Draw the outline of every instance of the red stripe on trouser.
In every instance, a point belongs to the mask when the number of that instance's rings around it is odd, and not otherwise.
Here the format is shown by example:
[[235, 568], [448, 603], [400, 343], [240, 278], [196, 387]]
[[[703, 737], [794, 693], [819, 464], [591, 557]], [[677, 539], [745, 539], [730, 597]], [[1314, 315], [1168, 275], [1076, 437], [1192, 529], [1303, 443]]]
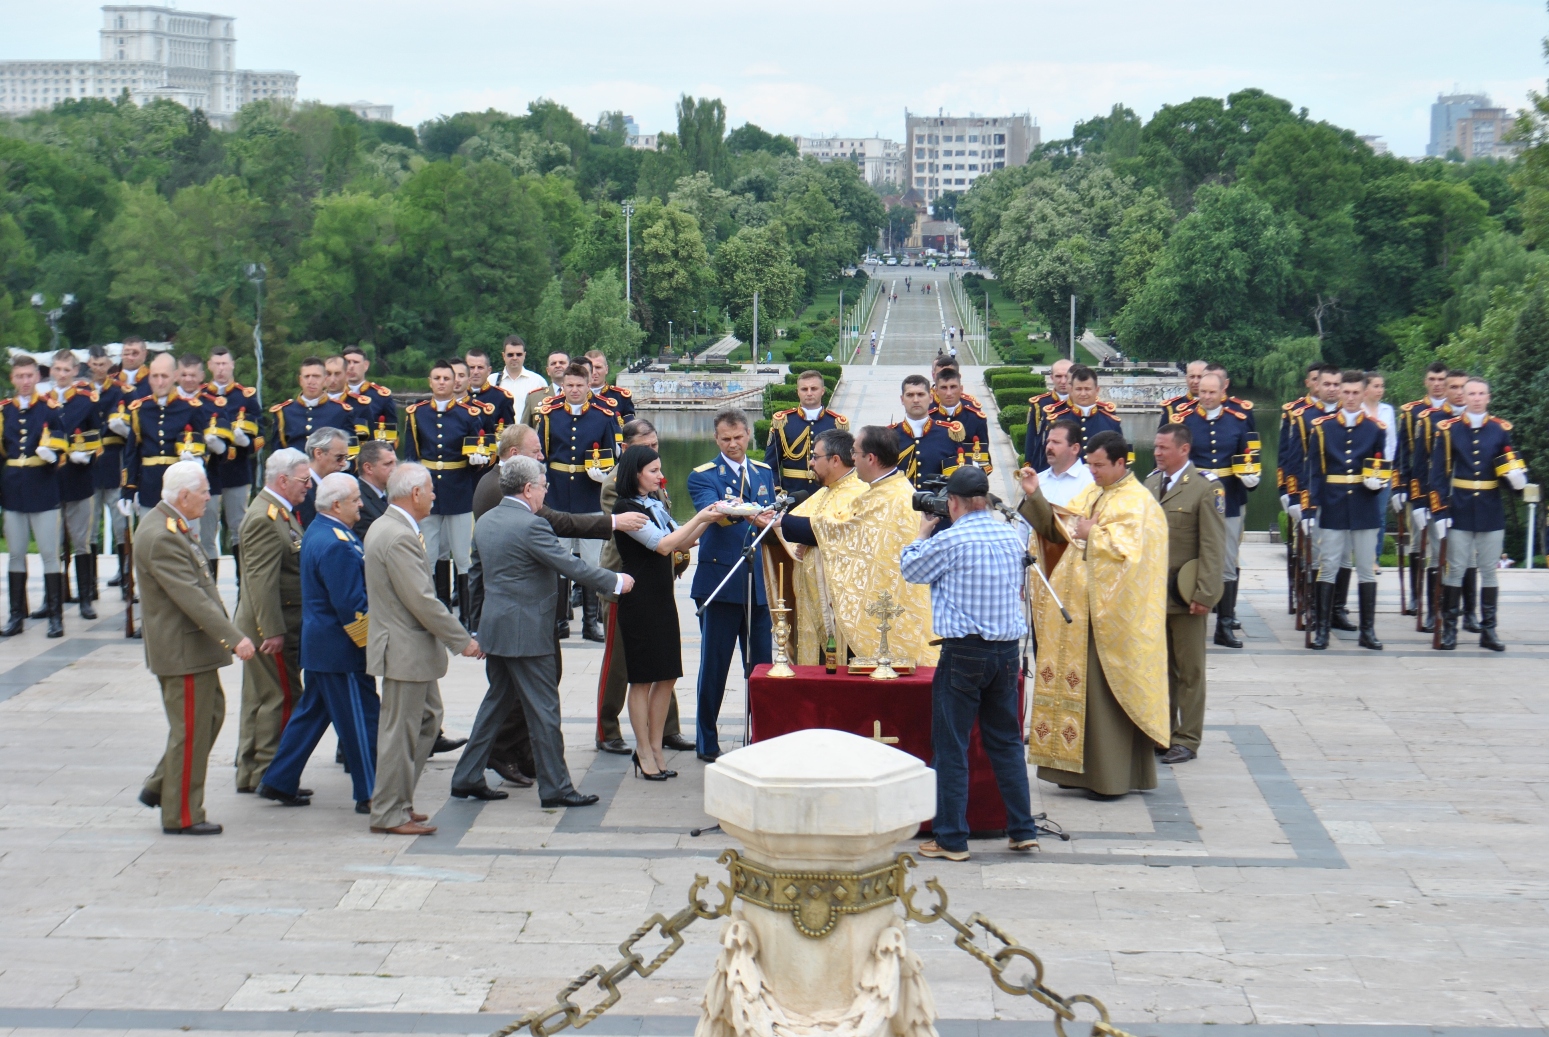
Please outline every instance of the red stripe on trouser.
[[180, 793], [181, 797], [180, 825], [184, 828], [191, 827], [192, 823], [190, 804], [193, 757], [195, 752], [196, 718], [195, 675], [190, 674], [183, 677], [184, 691], [184, 702], [183, 706], [185, 727]]
[[602, 718], [614, 647], [617, 624], [617, 602], [609, 604], [609, 616], [606, 634], [605, 652], [601, 668], [597, 698], [597, 730], [596, 737], [599, 742], [605, 738]]
[[288, 722], [292, 713], [293, 703], [293, 697], [287, 667], [287, 663], [283, 649], [276, 656], [279, 678], [282, 690], [282, 714], [281, 727], [282, 731]]

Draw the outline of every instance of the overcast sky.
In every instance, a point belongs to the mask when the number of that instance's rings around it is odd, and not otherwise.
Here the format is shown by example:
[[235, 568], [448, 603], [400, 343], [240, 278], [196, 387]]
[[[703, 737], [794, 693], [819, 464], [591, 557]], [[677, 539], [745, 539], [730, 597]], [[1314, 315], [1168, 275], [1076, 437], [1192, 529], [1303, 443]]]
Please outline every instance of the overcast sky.
[[[1515, 109], [1546, 79], [1541, 43], [1549, 24], [1542, 0], [1307, 0], [1275, 4], [1240, 0], [1124, 0], [858, 4], [785, 0], [777, 3], [574, 0], [210, 0], [182, 0], [180, 8], [236, 15], [239, 67], [295, 70], [303, 98], [337, 102], [365, 99], [394, 105], [397, 121], [412, 125], [439, 114], [491, 106], [518, 113], [535, 97], [553, 97], [590, 122], [606, 108], [632, 113], [646, 132], [674, 128], [673, 103], [682, 92], [725, 99], [730, 127], [750, 121], [782, 133], [903, 136], [903, 111], [1034, 115], [1046, 140], [1067, 136], [1073, 123], [1123, 102], [1148, 118], [1160, 105], [1257, 86], [1309, 109], [1313, 117], [1386, 139], [1397, 154], [1421, 155], [1429, 135], [1429, 106], [1439, 91], [1487, 92], [1498, 105]], [[0, 59], [98, 57], [99, 4], [83, 0], [0, 0]]]

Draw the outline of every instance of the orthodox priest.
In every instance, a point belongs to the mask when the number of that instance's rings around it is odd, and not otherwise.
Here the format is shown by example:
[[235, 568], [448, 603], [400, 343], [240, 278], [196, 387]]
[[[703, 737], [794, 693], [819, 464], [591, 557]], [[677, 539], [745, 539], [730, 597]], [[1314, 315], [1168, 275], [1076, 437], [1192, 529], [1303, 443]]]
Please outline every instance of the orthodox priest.
[[[900, 445], [897, 433], [887, 425], [862, 427], [853, 449], [854, 473], [861, 490], [845, 503], [854, 490], [839, 480], [781, 519], [780, 532], [786, 543], [818, 548], [825, 617], [832, 615], [839, 665], [849, 656], [865, 661], [876, 658], [880, 640], [876, 620], [865, 612], [885, 591], [904, 612], [889, 629], [889, 653], [895, 665], [935, 666], [940, 648], [930, 645], [932, 614], [928, 586], [904, 582], [899, 561], [904, 547], [916, 538], [919, 521], [911, 506], [914, 487], [898, 467]], [[807, 623], [798, 615], [798, 629]]]
[[1118, 431], [1102, 431], [1087, 440], [1087, 463], [1094, 481], [1058, 513], [1043, 496], [1031, 467], [1018, 472], [1025, 495], [1019, 510], [1048, 545], [1066, 545], [1046, 575], [1074, 621], [1066, 624], [1040, 580], [1032, 583], [1038, 649], [1028, 759], [1039, 765], [1038, 777], [1066, 788], [1084, 788], [1092, 798], [1111, 799], [1157, 786], [1154, 749], [1170, 742], [1165, 630], [1168, 532], [1165, 516], [1154, 496], [1128, 471], [1129, 445]]

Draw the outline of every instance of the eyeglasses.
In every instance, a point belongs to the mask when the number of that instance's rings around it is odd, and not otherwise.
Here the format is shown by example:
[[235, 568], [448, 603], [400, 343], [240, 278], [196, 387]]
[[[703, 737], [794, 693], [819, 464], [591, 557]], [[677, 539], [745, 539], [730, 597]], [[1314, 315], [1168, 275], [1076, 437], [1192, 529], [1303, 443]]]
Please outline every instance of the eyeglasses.
[[330, 460], [337, 462], [347, 461], [348, 457], [348, 453], [347, 452], [335, 453], [331, 453], [327, 455]]

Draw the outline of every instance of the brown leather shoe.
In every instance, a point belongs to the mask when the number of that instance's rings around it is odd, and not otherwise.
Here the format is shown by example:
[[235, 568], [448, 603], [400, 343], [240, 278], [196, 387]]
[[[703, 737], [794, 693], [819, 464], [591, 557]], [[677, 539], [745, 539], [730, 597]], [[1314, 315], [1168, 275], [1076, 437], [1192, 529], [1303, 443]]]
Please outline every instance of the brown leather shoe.
[[422, 823], [428, 820], [428, 816], [427, 815], [416, 812], [411, 807], [410, 814], [411, 822], [418, 823]]
[[487, 766], [500, 776], [504, 782], [520, 788], [532, 787], [535, 780], [513, 765], [500, 761], [490, 760]]
[[392, 828], [385, 828], [371, 825], [371, 832], [379, 834], [390, 834], [411, 836], [433, 835], [437, 830], [435, 826], [426, 825], [411, 821]]

